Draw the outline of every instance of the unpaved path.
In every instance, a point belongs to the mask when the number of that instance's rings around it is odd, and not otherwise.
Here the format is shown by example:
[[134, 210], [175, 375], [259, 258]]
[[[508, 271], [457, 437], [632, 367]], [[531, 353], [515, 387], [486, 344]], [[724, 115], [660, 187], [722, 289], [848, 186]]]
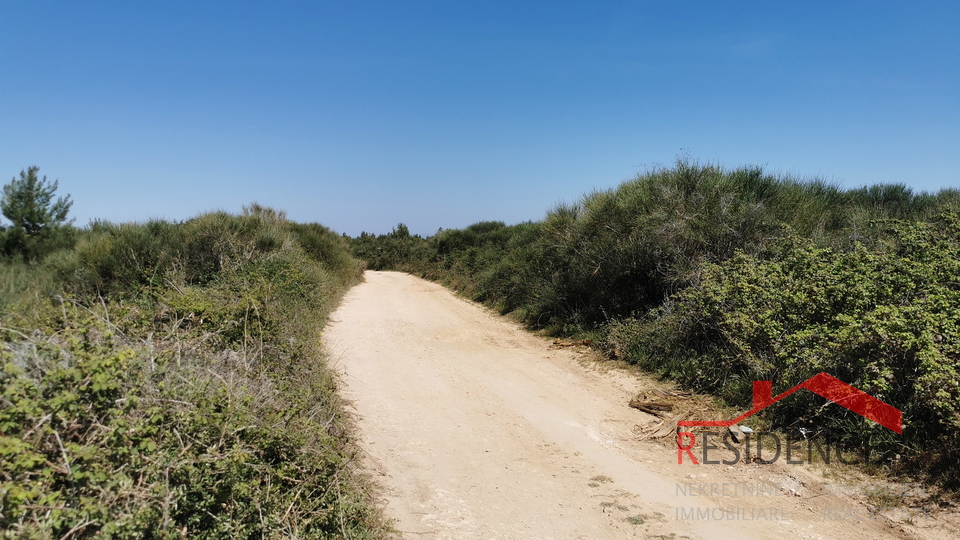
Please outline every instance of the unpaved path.
[[[853, 498], [825, 493], [823, 473], [802, 466], [740, 464], [733, 466], [678, 465], [675, 445], [638, 440], [635, 428], [656, 419], [626, 406], [641, 383], [636, 376], [620, 371], [591, 368], [576, 351], [556, 348], [477, 305], [458, 298], [441, 286], [399, 272], [366, 272], [366, 282], [350, 291], [322, 337], [343, 377], [345, 394], [356, 406], [361, 444], [368, 454], [367, 465], [382, 485], [387, 512], [405, 539], [653, 538], [756, 539], [785, 538], [948, 538], [955, 534], [933, 520], [913, 519], [914, 524], [870, 514], [867, 506]], [[744, 489], [758, 489], [761, 494], [743, 495]]]

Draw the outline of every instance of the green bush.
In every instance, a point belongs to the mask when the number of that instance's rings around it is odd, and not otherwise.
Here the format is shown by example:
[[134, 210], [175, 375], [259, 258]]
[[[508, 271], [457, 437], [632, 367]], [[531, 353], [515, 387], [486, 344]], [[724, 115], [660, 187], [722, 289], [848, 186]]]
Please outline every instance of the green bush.
[[[360, 278], [361, 263], [348, 255], [344, 240], [321, 226], [293, 224], [271, 209], [253, 206], [240, 216], [210, 213], [182, 223], [92, 224], [74, 249], [51, 257], [2, 296], [17, 308], [0, 316], [0, 400], [0, 537], [7, 538], [158, 538], [371, 537], [384, 529], [352, 462], [356, 450], [347, 439], [350, 429], [319, 345], [320, 329], [345, 290]], [[2, 267], [12, 277], [27, 272], [23, 265]]]
[[749, 408], [753, 380], [770, 380], [782, 392], [823, 370], [904, 411], [904, 436], [897, 435], [838, 406], [824, 407], [824, 400], [811, 393], [797, 394], [765, 414], [774, 426], [791, 431], [805, 430], [853, 448], [866, 442], [887, 461], [902, 461], [901, 465], [924, 468], [952, 487], [960, 487], [960, 471], [951, 440], [960, 430], [960, 234], [960, 217], [947, 213], [933, 223], [886, 221], [873, 224], [874, 242], [842, 250], [823, 247], [796, 236], [786, 237], [760, 256], [741, 253], [722, 263], [704, 265], [700, 283], [675, 295], [670, 302], [640, 319], [617, 321], [608, 326], [606, 345], [612, 352], [692, 387], [717, 393], [738, 406]]
[[411, 236], [406, 225], [400, 223], [388, 234], [378, 236], [364, 232], [358, 237], [350, 241], [349, 245], [354, 255], [365, 262], [366, 266], [374, 270], [398, 269], [402, 266], [406, 267], [413, 261], [422, 259], [429, 256], [423, 249], [424, 240], [418, 235]]

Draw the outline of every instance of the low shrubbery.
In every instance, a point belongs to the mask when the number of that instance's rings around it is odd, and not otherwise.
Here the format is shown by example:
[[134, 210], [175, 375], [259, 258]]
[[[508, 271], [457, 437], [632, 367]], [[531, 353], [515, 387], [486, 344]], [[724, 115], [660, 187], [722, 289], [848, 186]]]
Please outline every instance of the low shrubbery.
[[158, 538], [369, 537], [379, 529], [379, 521], [350, 462], [355, 452], [348, 440], [349, 427], [319, 347], [320, 330], [343, 291], [359, 279], [362, 267], [347, 251], [343, 239], [321, 226], [289, 223], [281, 213], [255, 206], [239, 217], [215, 212], [182, 223], [96, 224], [82, 234], [75, 249], [53, 254], [35, 268], [7, 264], [2, 272], [18, 279], [0, 295], [4, 310], [0, 331], [4, 343], [0, 384], [0, 530], [5, 538], [49, 538], [53, 537]]
[[752, 380], [773, 380], [775, 392], [784, 391], [823, 370], [904, 411], [904, 431], [902, 437], [839, 406], [825, 407], [823, 398], [803, 391], [769, 410], [765, 417], [779, 429], [816, 436], [853, 448], [868, 442], [875, 461], [897, 465], [906, 470], [924, 470], [953, 487], [958, 487], [957, 454], [952, 440], [960, 431], [960, 229], [958, 215], [949, 213], [932, 223], [883, 222], [875, 224], [873, 245], [858, 244], [846, 250], [831, 249], [792, 235], [781, 240], [759, 255], [740, 253], [722, 263], [705, 265], [699, 283], [680, 292], [664, 305], [641, 318], [612, 321], [607, 327], [605, 346], [613, 353], [695, 388], [713, 392], [746, 410], [750, 408]]

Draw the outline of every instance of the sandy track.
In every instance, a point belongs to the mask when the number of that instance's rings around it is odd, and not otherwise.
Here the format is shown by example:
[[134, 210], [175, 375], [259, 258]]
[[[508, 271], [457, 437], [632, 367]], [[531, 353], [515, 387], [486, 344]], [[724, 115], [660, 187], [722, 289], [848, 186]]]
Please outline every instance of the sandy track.
[[[382, 484], [387, 514], [396, 520], [396, 528], [407, 538], [521, 539], [572, 538], [920, 538], [950, 537], [932, 523], [909, 525], [874, 516], [858, 501], [824, 493], [815, 470], [777, 465], [698, 466], [677, 464], [676, 447], [637, 439], [634, 428], [654, 419], [625, 405], [639, 387], [637, 377], [615, 370], [592, 369], [576, 351], [552, 349], [549, 343], [430, 282], [401, 273], [366, 272], [366, 282], [351, 290], [324, 333], [324, 342], [343, 375], [345, 393], [357, 411], [360, 440], [368, 455], [367, 465]], [[771, 496], [726, 496], [684, 495], [684, 487], [708, 484], [786, 486]], [[736, 508], [739, 519], [690, 519], [682, 513], [694, 509]], [[830, 508], [844, 509], [843, 519]]]

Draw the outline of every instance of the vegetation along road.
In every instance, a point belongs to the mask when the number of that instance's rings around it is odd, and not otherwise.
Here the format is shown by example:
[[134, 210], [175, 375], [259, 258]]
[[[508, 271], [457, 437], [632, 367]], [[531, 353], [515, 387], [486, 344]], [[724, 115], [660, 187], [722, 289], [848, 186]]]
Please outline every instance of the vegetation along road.
[[[403, 273], [367, 271], [364, 282], [351, 290], [326, 327], [323, 340], [333, 361], [343, 373], [345, 394], [357, 411], [360, 442], [366, 451], [366, 466], [378, 480], [387, 512], [404, 538], [951, 538], [957, 533], [945, 515], [929, 520], [904, 511], [875, 514], [869, 498], [834, 488], [841, 477], [824, 467], [747, 463], [732, 465], [679, 465], [672, 437], [644, 440], [641, 434], [660, 420], [626, 405], [639, 391], [663, 384], [623, 370], [605, 368], [574, 347], [558, 347], [438, 285]], [[844, 486], [857, 485], [856, 476], [845, 476]]]

